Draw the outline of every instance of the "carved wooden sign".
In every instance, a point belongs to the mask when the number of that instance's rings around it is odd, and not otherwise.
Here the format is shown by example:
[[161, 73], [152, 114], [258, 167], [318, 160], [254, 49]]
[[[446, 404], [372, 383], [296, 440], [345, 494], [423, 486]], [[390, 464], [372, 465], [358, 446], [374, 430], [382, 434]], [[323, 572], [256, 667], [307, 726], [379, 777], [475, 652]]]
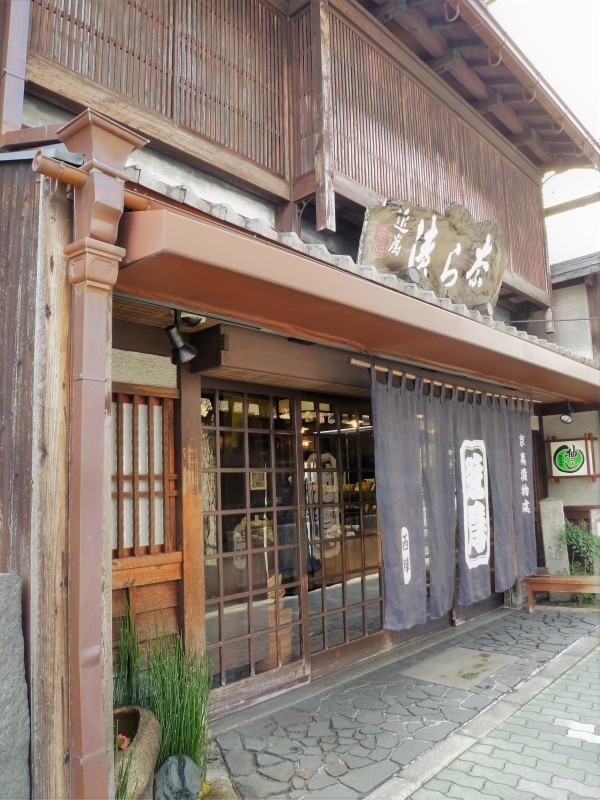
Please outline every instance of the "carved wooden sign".
[[396, 273], [411, 280], [417, 280], [420, 287], [431, 290], [439, 297], [446, 297], [457, 303], [463, 303], [471, 308], [488, 303], [496, 304], [507, 259], [507, 252], [497, 223], [492, 221], [474, 222], [469, 210], [458, 204], [451, 204], [444, 214], [405, 202], [389, 200], [385, 205], [369, 207], [366, 212], [358, 253], [358, 263], [373, 266], [380, 272]]

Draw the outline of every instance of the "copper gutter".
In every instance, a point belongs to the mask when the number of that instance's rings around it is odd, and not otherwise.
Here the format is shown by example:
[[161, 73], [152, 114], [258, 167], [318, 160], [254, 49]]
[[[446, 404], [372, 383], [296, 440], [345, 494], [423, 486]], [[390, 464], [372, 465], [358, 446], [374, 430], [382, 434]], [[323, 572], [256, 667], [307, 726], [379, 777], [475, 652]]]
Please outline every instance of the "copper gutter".
[[259, 239], [246, 232], [223, 226], [214, 221], [163, 210], [126, 214], [121, 225], [120, 243], [128, 250], [116, 286], [121, 293], [236, 319], [317, 342], [341, 344], [355, 351], [404, 360], [485, 379], [503, 385], [585, 402], [600, 400], [600, 370], [528, 340], [394, 290], [379, 283], [322, 263], [295, 251]]
[[564, 130], [571, 138], [580, 155], [585, 155], [594, 166], [600, 164], [600, 146], [593, 136], [571, 112], [529, 60], [522, 53], [485, 7], [479, 0], [446, 0], [448, 6], [452, 7], [491, 50], [496, 53], [501, 50], [503, 62], [508, 68], [552, 118], [560, 131]]
[[107, 504], [107, 423], [110, 407], [111, 294], [125, 250], [114, 244], [124, 204], [125, 164], [130, 153], [147, 142], [142, 138], [89, 109], [55, 132], [70, 152], [84, 154], [84, 164], [80, 170], [37, 154], [33, 169], [74, 185], [74, 241], [65, 248], [71, 292], [71, 376], [69, 506], [69, 760], [72, 798], [107, 798], [111, 794], [113, 753], [112, 715], [111, 642], [106, 637], [111, 605], [110, 557], [105, 520]]

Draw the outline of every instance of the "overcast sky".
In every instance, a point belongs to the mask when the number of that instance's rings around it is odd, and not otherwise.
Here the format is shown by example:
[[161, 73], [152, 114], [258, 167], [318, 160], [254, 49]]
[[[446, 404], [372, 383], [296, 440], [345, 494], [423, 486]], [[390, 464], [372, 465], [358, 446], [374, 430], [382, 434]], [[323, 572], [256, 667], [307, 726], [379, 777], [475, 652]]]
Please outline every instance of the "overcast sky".
[[488, 8], [517, 45], [594, 137], [600, 139], [600, 0], [496, 0]]

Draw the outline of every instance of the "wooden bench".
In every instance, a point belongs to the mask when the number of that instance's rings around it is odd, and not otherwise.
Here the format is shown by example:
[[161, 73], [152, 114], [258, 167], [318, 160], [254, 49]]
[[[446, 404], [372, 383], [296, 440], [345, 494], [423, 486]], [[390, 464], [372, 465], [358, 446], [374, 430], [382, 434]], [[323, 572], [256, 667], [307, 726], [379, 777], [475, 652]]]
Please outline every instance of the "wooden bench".
[[578, 593], [600, 593], [600, 575], [562, 575], [540, 574], [524, 578], [523, 581], [527, 584], [528, 594], [528, 602], [529, 612], [533, 612], [534, 606], [534, 596], [536, 592], [555, 592]]

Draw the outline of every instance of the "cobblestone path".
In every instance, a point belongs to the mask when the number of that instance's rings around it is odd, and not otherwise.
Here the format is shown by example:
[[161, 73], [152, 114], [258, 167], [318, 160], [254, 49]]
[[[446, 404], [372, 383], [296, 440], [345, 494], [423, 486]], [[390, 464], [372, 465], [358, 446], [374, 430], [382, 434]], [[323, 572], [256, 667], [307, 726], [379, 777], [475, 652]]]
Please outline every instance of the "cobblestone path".
[[[326, 800], [364, 797], [434, 745], [442, 741], [577, 640], [593, 631], [600, 619], [596, 614], [547, 610], [531, 614], [516, 611], [490, 618], [485, 624], [427, 648], [408, 658], [390, 658], [390, 654], [373, 659], [371, 671], [321, 692], [317, 681], [285, 696], [290, 704], [245, 724], [235, 725], [235, 715], [231, 727], [216, 736], [237, 792], [246, 800], [311, 797]], [[465, 690], [400, 674], [403, 670], [457, 646], [485, 653], [494, 653], [513, 657], [510, 662]], [[431, 798], [440, 799], [440, 789], [427, 787]]]

